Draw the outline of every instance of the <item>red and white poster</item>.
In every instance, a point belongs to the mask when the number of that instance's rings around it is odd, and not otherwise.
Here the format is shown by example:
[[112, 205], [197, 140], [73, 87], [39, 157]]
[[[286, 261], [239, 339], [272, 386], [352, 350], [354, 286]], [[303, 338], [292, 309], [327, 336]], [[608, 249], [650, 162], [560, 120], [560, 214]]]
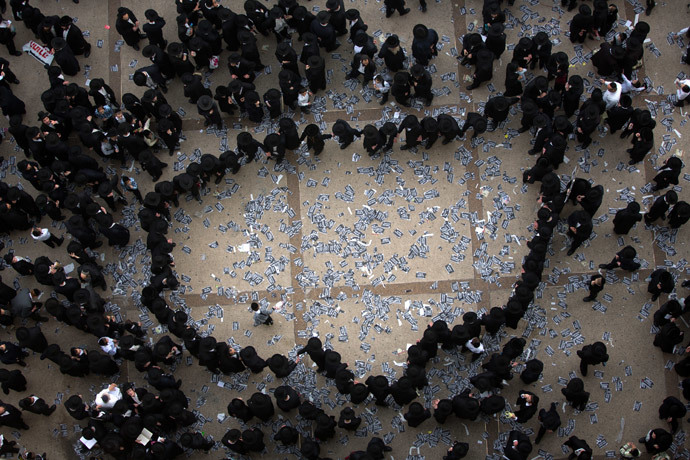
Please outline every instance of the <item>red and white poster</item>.
[[22, 51], [27, 52], [36, 59], [43, 64], [47, 65], [51, 65], [54, 57], [51, 52], [50, 48], [45, 47], [35, 41], [31, 41], [22, 47]]

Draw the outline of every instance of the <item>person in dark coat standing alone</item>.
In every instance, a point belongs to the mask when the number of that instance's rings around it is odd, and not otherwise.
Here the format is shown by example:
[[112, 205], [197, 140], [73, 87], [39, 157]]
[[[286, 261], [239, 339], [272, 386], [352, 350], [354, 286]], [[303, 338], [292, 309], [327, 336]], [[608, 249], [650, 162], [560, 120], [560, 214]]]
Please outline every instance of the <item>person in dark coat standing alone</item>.
[[607, 362], [609, 358], [605, 344], [598, 341], [589, 345], [585, 345], [582, 349], [577, 351], [577, 355], [581, 358], [580, 365], [580, 371], [583, 376], [587, 376], [587, 369], [588, 365], [595, 365]]
[[141, 36], [139, 29], [139, 23], [136, 17], [132, 11], [124, 7], [119, 7], [117, 13], [116, 28], [117, 32], [121, 35], [126, 43], [138, 51], [140, 50], [139, 43]]

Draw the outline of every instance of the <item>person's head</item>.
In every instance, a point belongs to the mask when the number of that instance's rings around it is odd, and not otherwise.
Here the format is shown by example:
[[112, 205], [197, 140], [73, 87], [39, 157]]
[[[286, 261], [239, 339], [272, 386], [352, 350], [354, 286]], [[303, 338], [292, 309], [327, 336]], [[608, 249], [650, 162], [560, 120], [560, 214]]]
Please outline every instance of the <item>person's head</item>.
[[690, 93], [690, 86], [686, 84], [687, 85], [683, 85], [681, 88], [684, 93]]
[[678, 199], [677, 193], [673, 190], [669, 190], [664, 196], [666, 202], [672, 205], [677, 203]]
[[615, 93], [617, 90], [617, 84], [614, 82], [612, 82], [607, 85], [607, 87], [608, 91], [613, 92]]
[[41, 231], [42, 229], [38, 227], [33, 227], [32, 231], [32, 235], [36, 237], [38, 237], [41, 235]]
[[251, 306], [252, 311], [257, 311], [259, 310], [259, 306], [258, 303], [252, 301]]

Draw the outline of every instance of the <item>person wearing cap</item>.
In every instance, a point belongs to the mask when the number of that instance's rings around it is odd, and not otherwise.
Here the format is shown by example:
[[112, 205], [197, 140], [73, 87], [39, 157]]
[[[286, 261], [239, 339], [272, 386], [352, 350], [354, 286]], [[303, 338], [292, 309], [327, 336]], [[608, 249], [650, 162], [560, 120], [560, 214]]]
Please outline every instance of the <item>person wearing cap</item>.
[[355, 137], [358, 137], [362, 135], [362, 131], [353, 128], [345, 121], [341, 119], [337, 119], [332, 128], [333, 136], [337, 137], [340, 145], [341, 150], [345, 149], [353, 142]]
[[209, 88], [204, 87], [202, 80], [201, 75], [196, 73], [192, 75], [188, 73], [182, 76], [182, 80], [184, 87], [184, 95], [189, 98], [188, 102], [195, 104], [198, 104], [199, 99], [205, 96], [212, 100], [211, 98], [212, 94]]
[[56, 37], [51, 41], [51, 46], [55, 61], [60, 67], [65, 75], [74, 76], [80, 71], [80, 65], [73, 52], [65, 40], [61, 37]]
[[430, 73], [420, 64], [416, 64], [411, 67], [411, 82], [414, 89], [414, 97], [418, 99], [423, 99], [425, 106], [429, 107], [433, 99], [432, 86], [432, 78]]
[[135, 84], [140, 87], [147, 87], [154, 90], [160, 89], [164, 94], [168, 91], [166, 78], [162, 74], [159, 67], [154, 64], [136, 70], [132, 79]]
[[90, 57], [91, 45], [86, 41], [80, 28], [75, 25], [73, 19], [69, 16], [65, 15], [60, 18], [59, 23], [62, 38], [65, 39], [70, 48], [74, 53], [76, 55], [82, 55], [86, 58]]
[[121, 6], [117, 11], [116, 30], [123, 38], [126, 43], [137, 51], [140, 51], [139, 43], [141, 36], [139, 29], [139, 22], [133, 12], [129, 9]]
[[240, 30], [238, 33], [238, 38], [240, 45], [241, 56], [254, 64], [257, 70], [261, 70], [266, 66], [262, 63], [260, 54], [257, 45], [257, 41], [255, 37], [251, 32], [244, 30]]
[[25, 258], [16, 255], [12, 252], [5, 255], [4, 258], [5, 262], [13, 268], [19, 275], [24, 276], [32, 275], [34, 271], [34, 264]]
[[175, 77], [176, 73], [175, 67], [169, 55], [156, 45], [150, 44], [144, 47], [142, 51], [142, 55], [150, 60], [153, 64], [157, 66], [160, 73], [167, 81]]
[[353, 41], [353, 50], [355, 54], [361, 53], [367, 55], [373, 61], [375, 54], [379, 51], [372, 37], [370, 37], [365, 31], [361, 30], [357, 32], [357, 33]]
[[320, 11], [312, 22], [309, 30], [316, 36], [319, 46], [324, 47], [327, 52], [335, 51], [340, 45], [336, 40], [337, 35], [334, 27], [330, 22], [330, 14], [326, 11]]
[[394, 13], [397, 10], [401, 17], [410, 12], [410, 8], [405, 8], [405, 0], [384, 0], [384, 4], [386, 9], [386, 18], [390, 18]]
[[187, 51], [183, 44], [178, 42], [172, 42], [167, 47], [167, 54], [169, 58], [177, 76], [180, 77], [187, 73], [192, 73], [195, 71], [195, 67], [188, 55]]
[[197, 102], [198, 113], [203, 116], [205, 120], [204, 125], [206, 127], [214, 127], [217, 129], [222, 129], [223, 125], [222, 119], [217, 105], [209, 95], [202, 95]]
[[230, 72], [230, 75], [233, 80], [238, 80], [244, 83], [252, 83], [256, 77], [254, 72], [256, 67], [254, 63], [244, 58], [238, 53], [231, 53], [228, 58], [228, 68]]
[[512, 97], [496, 96], [490, 98], [486, 103], [484, 111], [484, 115], [492, 120], [492, 131], [502, 122], [506, 120], [511, 106], [519, 101], [519, 97]]
[[405, 132], [405, 144], [400, 147], [401, 150], [406, 150], [415, 147], [421, 143], [423, 139], [423, 128], [415, 115], [411, 114], [405, 117], [398, 128], [398, 134], [402, 133], [403, 129]]
[[[587, 37], [587, 33], [590, 31], [593, 19], [591, 12], [591, 8], [587, 5], [580, 5], [578, 13], [573, 18], [570, 24], [570, 41], [573, 43], [583, 43]], [[571, 4], [569, 5], [574, 8], [576, 0], [570, 0]]]
[[287, 69], [293, 72], [299, 76], [299, 68], [297, 64], [298, 60], [297, 54], [293, 47], [291, 46], [289, 42], [282, 42], [278, 44], [275, 52], [275, 56], [278, 61], [283, 69]]
[[384, 139], [380, 132], [374, 125], [369, 124], [364, 127], [362, 131], [363, 135], [363, 146], [367, 152], [370, 157], [371, 157], [380, 152], [384, 144]]
[[362, 31], [366, 32], [368, 30], [368, 26], [362, 19], [359, 10], [353, 8], [346, 11], [345, 15], [347, 20], [347, 26], [349, 30], [349, 37], [354, 43], [354, 39], [357, 34], [357, 32]]
[[367, 55], [362, 53], [358, 53], [354, 55], [351, 65], [351, 69], [346, 78], [349, 79], [357, 79], [360, 75], [364, 75], [362, 85], [365, 86], [372, 80], [376, 72], [376, 65], [372, 59]]
[[400, 45], [399, 37], [395, 34], [386, 38], [379, 52], [378, 57], [383, 59], [387, 68], [392, 72], [397, 72], [403, 69], [406, 57], [404, 51]]
[[[506, 35], [504, 31], [505, 29], [504, 25], [500, 22], [496, 22], [489, 27], [486, 40], [485, 45], [489, 50], [493, 52], [498, 60], [506, 48]], [[549, 49], [549, 55], [550, 53], [550, 47]]]
[[509, 434], [503, 452], [504, 457], [510, 460], [527, 460], [532, 450], [532, 445], [527, 435], [517, 430], [512, 430]]
[[276, 163], [280, 163], [284, 160], [286, 148], [285, 141], [284, 137], [279, 135], [275, 133], [271, 133], [266, 136], [263, 143], [265, 147], [265, 152], [268, 158], [276, 160]]
[[428, 28], [422, 24], [416, 24], [413, 29], [413, 35], [412, 52], [413, 56], [418, 63], [424, 66], [427, 66], [432, 58], [438, 55], [438, 51], [436, 47], [439, 39], [437, 32], [433, 29]]
[[435, 118], [428, 116], [423, 118], [420, 123], [423, 129], [422, 132], [423, 141], [425, 141], [425, 149], [431, 149], [436, 141], [438, 140], [439, 134], [438, 124]]
[[314, 155], [317, 156], [321, 154], [325, 146], [325, 140], [332, 138], [332, 134], [323, 134], [319, 129], [318, 125], [312, 123], [306, 126], [299, 140], [302, 143], [306, 138], [307, 144], [307, 148], [314, 151]]
[[326, 7], [328, 13], [330, 17], [329, 22], [334, 28], [337, 35], [341, 36], [346, 34], [348, 30], [347, 25], [347, 21], [345, 8], [343, 0], [327, 0]]
[[472, 138], [476, 138], [479, 134], [483, 134], [486, 130], [488, 125], [486, 117], [478, 113], [472, 112], [468, 112], [467, 118], [459, 132], [457, 137], [463, 138], [464, 134], [468, 129], [473, 128], [474, 132]]
[[165, 50], [167, 43], [163, 36], [163, 28], [166, 24], [166, 21], [161, 17], [158, 14], [154, 9], [147, 9], [144, 14], [148, 22], [141, 27], [143, 31], [146, 35], [150, 44], [158, 46], [161, 50]]
[[309, 87], [312, 93], [316, 94], [320, 90], [326, 90], [326, 79], [325, 62], [319, 55], [315, 55], [309, 57], [305, 65], [305, 73], [309, 83]]
[[475, 71], [472, 77], [474, 81], [466, 87], [467, 91], [477, 88], [482, 83], [486, 81], [491, 81], [493, 74], [493, 66], [494, 56], [492, 52], [486, 48], [482, 48], [477, 53], [477, 58]]

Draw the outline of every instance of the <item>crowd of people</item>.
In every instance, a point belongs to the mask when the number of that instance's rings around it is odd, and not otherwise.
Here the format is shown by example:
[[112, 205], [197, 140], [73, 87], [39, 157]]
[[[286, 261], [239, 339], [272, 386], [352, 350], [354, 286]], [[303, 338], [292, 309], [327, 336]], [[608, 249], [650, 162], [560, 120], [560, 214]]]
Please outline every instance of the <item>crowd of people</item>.
[[[28, 121], [25, 104], [11, 90], [20, 83], [6, 59], [0, 58], [0, 107], [10, 123], [8, 131], [25, 157], [16, 163], [19, 176], [34, 188], [34, 192], [0, 181], [0, 214], [5, 232], [13, 236], [26, 232], [52, 250], [30, 261], [17, 246], [4, 256], [3, 269], [17, 271], [19, 285], [0, 283], [0, 325], [16, 327], [16, 338], [0, 342], [0, 380], [4, 394], [28, 390], [21, 369], [30, 350], [55, 363], [61, 373], [71, 377], [116, 375], [123, 360], [129, 360], [155, 391], [130, 383], [107, 385], [93, 400], [74, 394], [62, 404], [70, 416], [84, 424], [81, 436], [115, 458], [170, 459], [189, 449], [211, 450], [216, 442], [189, 428], [197, 421], [180, 383], [169, 367], [188, 354], [214, 374], [262, 373], [267, 366], [277, 379], [289, 377], [299, 362], [277, 353], [264, 361], [252, 346], [242, 347], [197, 331], [185, 311], [170, 309], [163, 292], [179, 287], [172, 253], [176, 245], [169, 231], [173, 211], [188, 194], [202, 203], [205, 188], [248, 163], [270, 159], [280, 163], [304, 143], [318, 156], [332, 138], [344, 150], [359, 138], [370, 157], [390, 153], [398, 137], [405, 133], [399, 149], [430, 148], [440, 139], [443, 145], [498, 129], [504, 129], [513, 106], [520, 104], [520, 133], [532, 132], [535, 164], [522, 175], [526, 184], [540, 183], [537, 214], [520, 277], [508, 302], [480, 316], [468, 311], [455, 326], [439, 320], [429, 324], [419, 341], [408, 349], [404, 375], [392, 381], [385, 375], [370, 376], [360, 383], [339, 353], [312, 336], [301, 350], [351, 403], [401, 407], [407, 424], [414, 429], [430, 418], [443, 425], [451, 417], [474, 421], [480, 416], [498, 416], [515, 423], [502, 453], [511, 460], [526, 460], [533, 449], [532, 440], [519, 426], [537, 415], [540, 425], [534, 444], [562, 425], [555, 401], [539, 410], [539, 396], [523, 389], [511, 413], [500, 391], [510, 379], [527, 342], [515, 336], [481, 365], [483, 371], [470, 377], [473, 388], [431, 402], [433, 412], [418, 400], [418, 391], [428, 386], [427, 367], [439, 350], [464, 352], [472, 362], [487, 358], [482, 338], [519, 327], [541, 282], [550, 243], [565, 206], [576, 206], [566, 218], [571, 255], [593, 235], [593, 220], [604, 198], [604, 188], [582, 177], [571, 177], [565, 185], [557, 173], [571, 138], [587, 149], [597, 129], [632, 137], [628, 164], [639, 164], [654, 148], [654, 118], [648, 109], [633, 108], [633, 97], [649, 87], [637, 78], [650, 25], [644, 20], [621, 32], [617, 7], [603, 0], [581, 5], [569, 24], [570, 42], [605, 39], [591, 61], [600, 79], [590, 82], [570, 72], [571, 57], [563, 51], [553, 52], [549, 34], [537, 28], [515, 44], [506, 72], [504, 92], [486, 100], [482, 112], [469, 112], [464, 121], [447, 114], [419, 118], [411, 112], [400, 121], [365, 125], [361, 130], [339, 118], [328, 133], [318, 123], [308, 123], [300, 133], [292, 113], [314, 111], [315, 95], [326, 89], [330, 71], [322, 54], [352, 43], [352, 62], [346, 78], [372, 87], [381, 105], [393, 98], [400, 107], [433, 103], [433, 77], [428, 65], [439, 56], [439, 33], [421, 23], [414, 26], [409, 56], [396, 34], [386, 34], [378, 47], [358, 9], [346, 9], [342, 0], [331, 0], [315, 15], [296, 0], [280, 0], [271, 8], [256, 0], [246, 0], [243, 13], [221, 5], [215, 0], [177, 0], [177, 41], [169, 43], [164, 37], [165, 20], [153, 9], [144, 10], [144, 25], [129, 8], [118, 8], [115, 29], [124, 42], [152, 62], [135, 70], [133, 80], [143, 93], [118, 96], [102, 78], [91, 78], [88, 89], [68, 80], [81, 71], [80, 57], [89, 58], [92, 46], [70, 16], [46, 16], [27, 0], [10, 0], [12, 17], [54, 52], [54, 64], [47, 69], [49, 88], [42, 93], [37, 127]], [[130, 243], [130, 231], [118, 222], [118, 213], [133, 199], [139, 203], [138, 217], [151, 257], [149, 284], [140, 291], [140, 302], [168, 332], [150, 346], [142, 324], [112, 315], [96, 288], [106, 291], [108, 285], [96, 251], [104, 242], [121, 249]], [[272, 438], [285, 447], [300, 442], [300, 454], [309, 460], [321, 459], [322, 446], [336, 435], [336, 428], [356, 432], [363, 420], [349, 404], [337, 419], [284, 383], [272, 395], [257, 391], [246, 402], [237, 396], [227, 406], [227, 414], [244, 422], [273, 420], [276, 405], [283, 414], [297, 410], [301, 418], [314, 423], [310, 437], [286, 423]], [[236, 133], [236, 147], [219, 155], [203, 154], [170, 180], [160, 180], [168, 164], [156, 156], [163, 149], [173, 156], [183, 140], [182, 119], [164, 96], [177, 79], [208, 128], [221, 130], [226, 116], [236, 114], [254, 124], [276, 119], [277, 129], [258, 141], [248, 130]], [[500, 0], [484, 0], [479, 28], [463, 36], [458, 61], [469, 69], [468, 92], [493, 79], [496, 62], [507, 50], [506, 15]], [[642, 218], [648, 227], [664, 219], [675, 230], [690, 220], [690, 205], [668, 186], [679, 184], [683, 161], [672, 155], [658, 169], [652, 189], [659, 193], [647, 213], [633, 200], [613, 218], [613, 232], [626, 236]], [[666, 458], [686, 405], [669, 395], [659, 409], [659, 416], [671, 429], [653, 428], [638, 441], [658, 459]], [[581, 378], [571, 378], [561, 393], [577, 412], [585, 410], [590, 397], [585, 389], [588, 367], [608, 362], [606, 344], [596, 341], [579, 349]], [[654, 314], [655, 346], [670, 354], [684, 337], [675, 320], [686, 312], [684, 301], [672, 297]], [[29, 430], [22, 411], [50, 417], [57, 408], [33, 393], [14, 405], [0, 402], [0, 426]], [[93, 336], [91, 349], [73, 347], [64, 352], [40, 331], [45, 323], [59, 322]], [[241, 456], [267, 449], [260, 425], [243, 430], [229, 429], [220, 443]], [[275, 56], [280, 66], [275, 86], [260, 96], [253, 81], [269, 79], [257, 40], [274, 35]], [[130, 158], [151, 176], [154, 190], [143, 193], [134, 177], [108, 173], [101, 164], [128, 166]], [[650, 275], [648, 289], [653, 301], [676, 290], [673, 274], [659, 268]], [[626, 246], [600, 269], [636, 271], [640, 266], [634, 246]], [[45, 219], [63, 223], [71, 237], [65, 249], [77, 267], [73, 277], [57, 259], [66, 238], [40, 222]], [[348, 458], [355, 460], [382, 460], [391, 447], [378, 437], [372, 437], [365, 451], [353, 451]], [[201, 72], [216, 70], [225, 47], [231, 83], [208, 88]], [[255, 326], [273, 324], [271, 313], [282, 308], [264, 299], [251, 305]], [[526, 385], [539, 381], [544, 365], [536, 358], [526, 361], [519, 378]], [[573, 436], [564, 444], [572, 450], [571, 458], [590, 459], [593, 453], [586, 440]], [[690, 356], [674, 366], [682, 378], [683, 397], [690, 397]], [[675, 79], [675, 106], [682, 107], [690, 92], [690, 79]], [[595, 301], [607, 282], [599, 272], [591, 277], [587, 301]], [[403, 0], [385, 0], [386, 17], [410, 13]], [[444, 459], [453, 460], [468, 455], [470, 444], [456, 440]], [[16, 57], [13, 27], [0, 26], [0, 41]], [[19, 452], [18, 444], [3, 434], [0, 438], [0, 454]], [[636, 458], [642, 451], [632, 442], [620, 449], [622, 458]], [[41, 303], [41, 289], [22, 287], [34, 280], [52, 294]], [[25, 458], [46, 459], [27, 447]], [[576, 0], [562, 0], [568, 11], [577, 8]], [[545, 72], [526, 81], [528, 70]], [[647, 1], [648, 16], [655, 2]], [[292, 47], [301, 40], [301, 53]]]

